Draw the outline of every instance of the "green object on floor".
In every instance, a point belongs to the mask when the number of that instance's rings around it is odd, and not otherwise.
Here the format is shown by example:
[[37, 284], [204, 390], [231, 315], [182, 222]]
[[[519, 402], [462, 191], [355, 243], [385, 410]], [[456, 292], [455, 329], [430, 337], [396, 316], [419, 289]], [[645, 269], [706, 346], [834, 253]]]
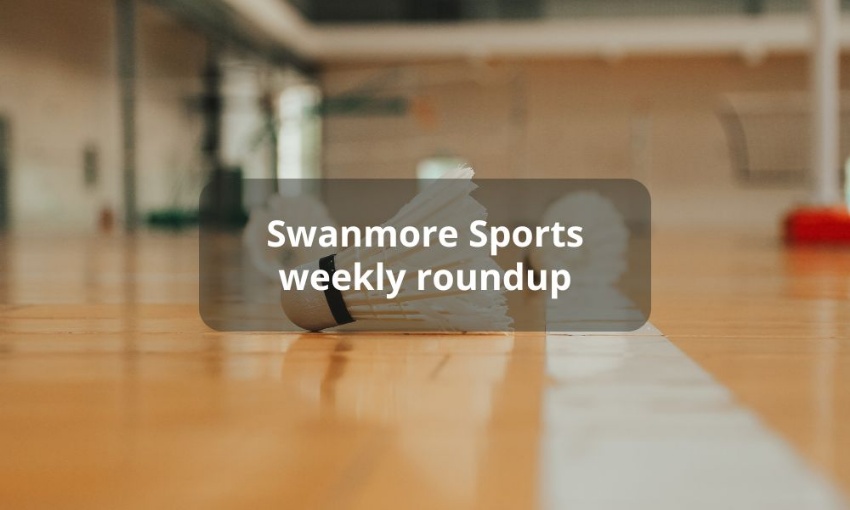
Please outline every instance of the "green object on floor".
[[196, 226], [198, 225], [199, 214], [197, 210], [169, 209], [163, 209], [161, 210], [151, 211], [146, 218], [147, 225], [154, 228], [173, 230], [178, 230]]

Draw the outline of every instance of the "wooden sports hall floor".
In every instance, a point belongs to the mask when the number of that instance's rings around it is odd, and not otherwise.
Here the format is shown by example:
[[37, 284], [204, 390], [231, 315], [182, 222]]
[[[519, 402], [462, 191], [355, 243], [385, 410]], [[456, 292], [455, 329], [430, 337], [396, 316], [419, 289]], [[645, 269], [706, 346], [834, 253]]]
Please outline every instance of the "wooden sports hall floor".
[[652, 324], [630, 334], [564, 335], [529, 333], [508, 336], [227, 334], [207, 330], [197, 313], [197, 238], [192, 236], [12, 237], [0, 238], [0, 508], [293, 508], [709, 508], [774, 509], [845, 508], [850, 484], [850, 249], [785, 249], [767, 234], [705, 232], [700, 235], [661, 232], [654, 239]]

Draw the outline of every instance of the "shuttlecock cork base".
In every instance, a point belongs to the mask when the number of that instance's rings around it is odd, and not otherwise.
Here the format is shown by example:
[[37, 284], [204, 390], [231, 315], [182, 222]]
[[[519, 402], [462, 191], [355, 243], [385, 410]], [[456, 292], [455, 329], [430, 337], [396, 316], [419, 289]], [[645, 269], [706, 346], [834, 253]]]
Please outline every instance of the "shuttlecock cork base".
[[[350, 314], [340, 290], [329, 284], [326, 290], [322, 291], [308, 287], [296, 292], [282, 290], [281, 299], [282, 308], [286, 314], [295, 325], [309, 331], [317, 331], [354, 322], [355, 320]], [[331, 278], [335, 271], [335, 261], [336, 253], [298, 267], [295, 271], [304, 270], [310, 271], [325, 270]]]

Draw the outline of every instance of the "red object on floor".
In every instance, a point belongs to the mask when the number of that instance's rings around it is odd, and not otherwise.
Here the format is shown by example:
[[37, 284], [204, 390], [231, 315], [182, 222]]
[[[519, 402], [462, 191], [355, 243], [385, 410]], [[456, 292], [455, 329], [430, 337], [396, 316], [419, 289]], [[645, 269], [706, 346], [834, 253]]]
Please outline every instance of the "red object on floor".
[[802, 207], [793, 211], [786, 217], [784, 225], [785, 241], [791, 244], [817, 244], [850, 245], [850, 212], [845, 206], [836, 206], [834, 207]]

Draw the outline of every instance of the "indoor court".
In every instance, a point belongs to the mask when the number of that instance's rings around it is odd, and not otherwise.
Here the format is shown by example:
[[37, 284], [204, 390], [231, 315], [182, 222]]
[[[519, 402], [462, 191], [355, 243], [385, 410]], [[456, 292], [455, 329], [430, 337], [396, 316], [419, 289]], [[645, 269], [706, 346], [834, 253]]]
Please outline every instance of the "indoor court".
[[[339, 509], [844, 509], [850, 495], [850, 219], [850, 103], [847, 98], [850, 5], [834, 0], [641, 1], [371, 0], [356, 3], [324, 0], [0, 0], [0, 509], [232, 508]], [[378, 180], [406, 179], [422, 196], [436, 177], [469, 164], [492, 223], [540, 225], [553, 200], [519, 185], [527, 180], [627, 179], [638, 181], [651, 199], [651, 229], [626, 191], [608, 194], [625, 227], [622, 281], [651, 280], [644, 324], [636, 329], [555, 327], [557, 308], [522, 290], [506, 297], [515, 331], [379, 331], [354, 324], [317, 332], [252, 328], [266, 314], [288, 323], [273, 273], [319, 257], [314, 253], [256, 251], [251, 228], [281, 214], [309, 223], [313, 183], [327, 202], [327, 223], [346, 224], [342, 206], [367, 214], [369, 194], [352, 193], [352, 205], [332, 193], [334, 179], [379, 189]], [[516, 193], [500, 210], [487, 201], [487, 180], [510, 179]], [[533, 249], [496, 255], [543, 268]], [[615, 236], [597, 208], [586, 221]], [[283, 182], [303, 183], [297, 209]], [[408, 199], [378, 191], [392, 212]], [[640, 287], [623, 291], [641, 311]], [[215, 321], [230, 312], [246, 322]]]

